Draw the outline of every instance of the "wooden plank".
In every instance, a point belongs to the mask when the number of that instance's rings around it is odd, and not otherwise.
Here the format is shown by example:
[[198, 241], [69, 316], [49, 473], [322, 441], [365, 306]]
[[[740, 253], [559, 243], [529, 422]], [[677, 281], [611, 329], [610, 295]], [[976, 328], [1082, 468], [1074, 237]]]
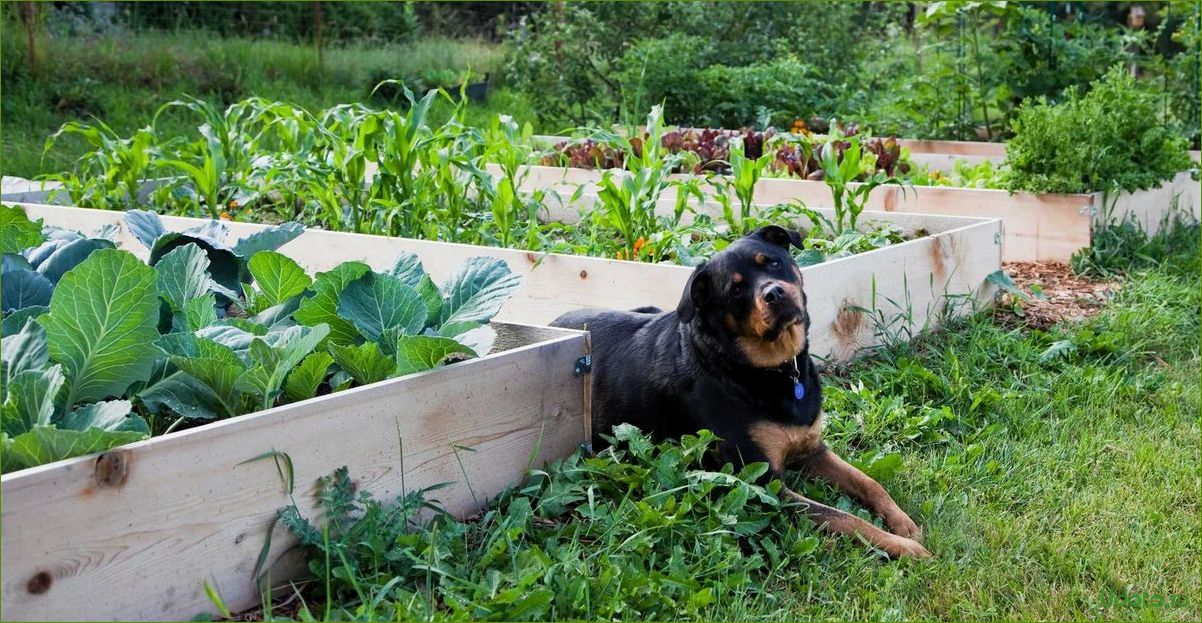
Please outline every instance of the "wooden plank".
[[[462, 517], [523, 476], [528, 466], [567, 455], [585, 440], [581, 381], [573, 377], [573, 365], [584, 349], [583, 333], [562, 330], [497, 327], [503, 342], [520, 343], [532, 336], [541, 341], [482, 358], [143, 441], [106, 454], [105, 466], [119, 465], [103, 477], [94, 456], [68, 460], [2, 476], [3, 599], [5, 620], [185, 620], [202, 611], [214, 612], [201, 584], [207, 580], [235, 611], [259, 604], [251, 575], [275, 513], [295, 499], [305, 517], [319, 513], [314, 496], [318, 479], [345, 465], [360, 489], [384, 498], [445, 482], [458, 483], [431, 494], [451, 512]], [[291, 579], [299, 572], [294, 538], [282, 527], [275, 527], [268, 559], [273, 583]], [[245, 462], [272, 449], [290, 455], [298, 489], [289, 497], [271, 460]]]
[[[61, 187], [61, 182], [48, 182], [33, 180], [11, 176], [0, 177], [0, 194], [6, 197], [10, 195], [22, 195], [28, 193], [35, 193]], [[18, 197], [14, 197], [14, 200], [23, 200]]]
[[[1002, 219], [1005, 224], [1004, 260], [1009, 261], [1068, 260], [1074, 252], [1090, 245], [1090, 211], [1095, 198], [1088, 194], [1039, 194], [986, 189], [917, 186], [904, 188], [880, 186], [870, 194], [866, 208], [870, 211]], [[823, 182], [783, 178], [762, 178], [756, 186], [755, 202], [764, 206], [799, 201], [810, 207], [827, 207], [831, 205], [830, 190]], [[522, 189], [551, 188], [562, 197], [570, 198], [576, 184], [587, 184], [600, 178], [600, 171], [534, 166], [523, 180]], [[719, 204], [709, 203], [702, 207], [702, 212], [716, 218], [722, 213]], [[563, 209], [561, 204], [559, 213], [571, 223], [577, 210]], [[660, 213], [671, 214], [671, 201], [664, 201]], [[665, 198], [671, 200], [673, 191], [665, 192]], [[592, 194], [596, 188], [589, 187], [585, 194]]]
[[899, 144], [914, 154], [940, 154], [956, 156], [969, 156], [987, 158], [999, 161], [1006, 156], [1006, 143], [975, 141], [957, 141], [914, 139], [898, 139]]
[[985, 161], [990, 161], [997, 165], [1001, 163], [1002, 158], [987, 156], [959, 155], [933, 153], [911, 153], [909, 160], [915, 164], [946, 173], [953, 172], [957, 163], [962, 162], [969, 166], [975, 166]]
[[1202, 216], [1202, 201], [1200, 197], [1200, 185], [1188, 170], [1180, 173], [1170, 182], [1152, 189], [1108, 195], [1099, 192], [1092, 195], [1092, 206], [1096, 226], [1132, 218], [1150, 235], [1154, 235], [1177, 216], [1197, 222]]
[[[915, 307], [914, 326], [920, 327], [938, 314], [931, 282], [944, 283], [936, 291], [975, 296], [980, 302], [990, 301], [994, 290], [985, 283], [985, 276], [1001, 268], [1000, 244], [1002, 225], [998, 220], [982, 220], [959, 217], [877, 213], [869, 218], [896, 223], [907, 232], [925, 228], [931, 236], [802, 269], [811, 302], [813, 354], [842, 361], [859, 347], [881, 343], [881, 338], [835, 330], [849, 321], [844, 304], [872, 308], [871, 292], [875, 280], [879, 303], [887, 299], [917, 301], [920, 291], [925, 298]], [[583, 307], [626, 309], [652, 304], [667, 309], [675, 307], [691, 269], [674, 265], [641, 263], [598, 258], [325, 231], [311, 229], [281, 250], [311, 271], [327, 270], [345, 259], [363, 260], [378, 270], [391, 266], [400, 251], [417, 252], [430, 275], [439, 280], [467, 257], [486, 255], [506, 260], [511, 269], [526, 276], [526, 286], [500, 312], [498, 320], [544, 325], [563, 313]], [[123, 213], [27, 204], [30, 217], [45, 219], [45, 223], [91, 230], [106, 224], [120, 223]], [[180, 230], [203, 221], [184, 217], [162, 217], [167, 228]], [[230, 222], [231, 229], [239, 236], [263, 229], [262, 225]], [[122, 227], [118, 235], [124, 244], [133, 239]]]

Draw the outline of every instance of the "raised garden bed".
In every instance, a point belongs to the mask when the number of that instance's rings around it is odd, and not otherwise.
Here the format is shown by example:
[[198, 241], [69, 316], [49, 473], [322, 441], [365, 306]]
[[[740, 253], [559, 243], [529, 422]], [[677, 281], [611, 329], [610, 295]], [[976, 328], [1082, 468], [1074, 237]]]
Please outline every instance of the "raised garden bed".
[[[834, 362], [843, 362], [892, 339], [904, 339], [926, 328], [937, 326], [947, 315], [966, 312], [972, 302], [990, 302], [996, 289], [986, 278], [1001, 268], [1001, 223], [997, 220], [901, 214], [873, 214], [870, 218], [892, 223], [910, 236], [921, 231], [927, 235], [868, 252], [830, 260], [802, 269], [812, 320], [811, 351]], [[496, 316], [499, 321], [544, 324], [565, 312], [583, 307], [626, 309], [649, 305], [675, 309], [692, 267], [570, 255], [355, 234], [310, 229], [280, 249], [310, 271], [323, 271], [346, 259], [359, 259], [378, 269], [387, 267], [402, 250], [417, 253], [431, 276], [441, 280], [451, 268], [468, 257], [483, 255], [504, 259], [513, 271], [525, 276], [525, 284]], [[119, 212], [24, 204], [32, 218], [43, 218], [47, 223], [91, 229], [122, 220]], [[246, 223], [227, 223], [234, 235], [245, 236], [265, 226]], [[162, 220], [173, 228], [192, 226], [200, 220], [165, 216]], [[569, 220], [575, 210], [552, 208], [552, 217]]]
[[[583, 388], [575, 374], [576, 362], [586, 352], [585, 337], [579, 332], [494, 322], [497, 337], [490, 354], [437, 369], [402, 376], [153, 437], [93, 455], [71, 458], [7, 473], [0, 478], [4, 615], [8, 620], [143, 619], [184, 619], [215, 609], [205, 591], [206, 582], [233, 609], [247, 609], [260, 603], [255, 579], [261, 575], [275, 586], [304, 573], [290, 552], [296, 540], [272, 523], [278, 509], [296, 502], [304, 513], [316, 512], [316, 480], [345, 465], [360, 479], [359, 487], [381, 497], [452, 482], [431, 495], [453, 514], [468, 515], [499, 491], [522, 478], [528, 466], [565, 455], [588, 438]], [[137, 244], [123, 213], [45, 207], [27, 212], [51, 225], [85, 231], [112, 224], [117, 245], [145, 259], [150, 252]], [[327, 268], [353, 258], [319, 246], [311, 251], [328, 259]], [[164, 219], [170, 232], [207, 223], [199, 219]], [[85, 262], [94, 258], [131, 257], [117, 251], [95, 251]], [[238, 238], [267, 228], [260, 226], [233, 227]], [[309, 240], [288, 243], [302, 249]]]
[[45, 182], [10, 176], [4, 176], [0, 181], [0, 196], [13, 196], [19, 198], [28, 193], [37, 193], [59, 187], [61, 184], [54, 182]]
[[[957, 160], [973, 165], [986, 160], [999, 163], [1005, 159], [1005, 143], [908, 139], [896, 139], [900, 147], [908, 151], [912, 162], [943, 171], [951, 171]], [[558, 144], [571, 140], [569, 136], [543, 135], [536, 135], [532, 137], [536, 146], [545, 149], [551, 148]]]
[[[1161, 225], [1176, 214], [1197, 219], [1201, 213], [1198, 198], [1198, 185], [1189, 172], [1181, 172], [1172, 182], [1155, 189], [1108, 196], [1104, 193], [1072, 194], [1045, 194], [937, 186], [879, 187], [870, 194], [866, 207], [870, 211], [1002, 219], [1005, 231], [1003, 258], [1007, 261], [1068, 261], [1073, 253], [1091, 245], [1093, 227], [1107, 221], [1133, 217], [1151, 234], [1159, 230]], [[800, 201], [811, 207], [830, 205], [830, 190], [823, 181], [762, 177], [756, 186], [754, 198], [757, 203], [767, 205]], [[531, 165], [524, 171], [523, 188], [527, 190], [560, 187], [566, 197], [575, 185], [596, 183], [605, 172], [598, 170]], [[716, 217], [715, 205], [710, 205], [706, 213]]]

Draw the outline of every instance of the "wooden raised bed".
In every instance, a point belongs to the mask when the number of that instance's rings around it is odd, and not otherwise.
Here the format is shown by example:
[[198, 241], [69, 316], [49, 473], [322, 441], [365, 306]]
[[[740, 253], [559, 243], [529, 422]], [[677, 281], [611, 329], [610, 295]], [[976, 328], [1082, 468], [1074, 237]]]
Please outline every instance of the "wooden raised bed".
[[[870, 194], [866, 210], [872, 211], [1001, 219], [1005, 224], [1003, 258], [1007, 261], [1069, 260], [1073, 253], [1091, 245], [1093, 226], [1110, 219], [1120, 220], [1132, 214], [1149, 233], [1154, 233], [1175, 213], [1196, 218], [1200, 216], [1199, 186], [1189, 172], [1181, 172], [1174, 180], [1155, 189], [1107, 196], [1103, 193], [1073, 194], [1040, 194], [999, 190], [925, 186], [900, 188], [895, 186], [879, 187]], [[757, 204], [769, 205], [800, 200], [810, 207], [831, 206], [831, 192], [824, 182], [786, 178], [761, 178], [756, 187], [755, 200]], [[596, 183], [604, 171], [563, 167], [529, 166], [522, 183], [524, 189], [555, 188], [568, 198], [576, 185]], [[704, 208], [712, 216], [721, 215], [717, 204]]]
[[58, 182], [45, 182], [17, 177], [7, 176], [3, 176], [0, 180], [0, 195], [5, 197], [12, 196], [16, 197], [27, 193], [34, 193], [52, 189], [59, 187], [62, 184]]
[[[955, 161], [962, 160], [970, 164], [976, 164], [987, 159], [999, 163], [1005, 158], [1005, 144], [985, 142], [925, 140], [917, 139], [897, 139], [900, 146], [909, 150], [912, 161], [947, 172], [953, 169]], [[549, 148], [559, 143], [571, 140], [571, 136], [537, 135], [532, 138], [536, 145], [542, 148]]]
[[[985, 277], [1001, 268], [1001, 222], [994, 220], [900, 214], [872, 214], [871, 219], [894, 223], [908, 234], [923, 229], [931, 235], [861, 254], [802, 268], [812, 321], [811, 350], [816, 356], [841, 363], [890, 340], [936, 326], [948, 314], [964, 313], [970, 306], [967, 301], [990, 303], [995, 290]], [[356, 234], [311, 229], [280, 250], [312, 272], [328, 270], [345, 259], [363, 260], [376, 269], [388, 268], [401, 250], [418, 253], [426, 269], [435, 279], [441, 279], [464, 258], [483, 255], [504, 259], [513, 271], [527, 276], [525, 285], [496, 317], [502, 321], [544, 325], [567, 311], [584, 307], [626, 309], [648, 305], [674, 309], [692, 268], [680, 266]], [[42, 218], [49, 224], [92, 230], [105, 224], [122, 222], [122, 212], [24, 204], [31, 218]], [[227, 223], [235, 236], [245, 236], [265, 226], [247, 223]], [[162, 217], [167, 227], [177, 229], [201, 223], [200, 219]], [[883, 334], [873, 317], [856, 309], [876, 310], [875, 318], [892, 324]], [[572, 215], [566, 210], [557, 209], [558, 218]]]
[[[586, 351], [582, 332], [494, 322], [498, 337], [493, 353], [485, 357], [234, 418], [124, 446], [103, 454], [65, 460], [0, 476], [3, 620], [186, 620], [201, 612], [216, 613], [203, 588], [207, 581], [235, 611], [261, 604], [254, 578], [256, 562], [270, 531], [271, 548], [266, 560], [271, 582], [278, 586], [305, 573], [293, 536], [281, 525], [271, 529], [276, 512], [294, 501], [306, 517], [318, 511], [315, 495], [318, 479], [345, 465], [359, 487], [383, 498], [442, 483], [455, 483], [432, 494], [449, 512], [463, 517], [524, 476], [528, 468], [567, 455], [588, 438], [582, 381], [574, 376], [575, 363]], [[48, 208], [28, 211], [53, 223], [87, 230], [92, 223], [118, 220], [122, 213], [98, 212], [106, 218], [81, 218], [82, 209]], [[294, 470], [296, 489], [290, 496], [273, 459], [252, 460], [274, 450], [288, 454]], [[165, 217], [169, 229], [192, 224]], [[335, 262], [332, 248], [318, 250]]]

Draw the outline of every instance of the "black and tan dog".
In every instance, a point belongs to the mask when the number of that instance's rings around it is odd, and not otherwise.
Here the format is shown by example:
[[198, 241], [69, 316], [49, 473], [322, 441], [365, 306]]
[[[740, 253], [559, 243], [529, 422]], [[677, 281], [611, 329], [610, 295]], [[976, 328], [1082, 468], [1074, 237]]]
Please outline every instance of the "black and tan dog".
[[632, 311], [580, 310], [563, 315], [552, 325], [587, 330], [592, 334], [594, 387], [594, 438], [620, 423], [631, 423], [659, 438], [673, 438], [708, 428], [720, 438], [721, 459], [738, 465], [765, 460], [770, 466], [769, 477], [781, 477], [786, 467], [797, 467], [844, 490], [883, 517], [892, 534], [850, 514], [787, 491], [819, 525], [837, 533], [858, 534], [893, 557], [931, 555], [920, 543], [921, 531], [881, 485], [831, 452], [822, 441], [821, 381], [808, 352], [809, 321], [801, 273], [788, 248], [801, 243], [798, 233], [771, 225], [742, 238], [693, 271], [676, 311], [643, 308]]

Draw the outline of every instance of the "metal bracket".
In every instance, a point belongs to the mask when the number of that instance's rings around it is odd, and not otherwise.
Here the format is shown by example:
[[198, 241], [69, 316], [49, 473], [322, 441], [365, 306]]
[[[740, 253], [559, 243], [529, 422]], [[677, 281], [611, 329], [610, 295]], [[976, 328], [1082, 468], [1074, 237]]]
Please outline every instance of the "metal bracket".
[[1002, 242], [1002, 233], [1000, 232], [996, 232], [994, 236], [994, 240], [995, 244], [1000, 245]]
[[1084, 216], [1095, 217], [1097, 214], [1097, 207], [1092, 204], [1088, 204], [1090, 205], [1085, 205], [1079, 208], [1079, 213]]
[[581, 357], [576, 360], [574, 368], [574, 376], [578, 378], [583, 376], [586, 374], [591, 372], [592, 367], [591, 354], [589, 354]]

